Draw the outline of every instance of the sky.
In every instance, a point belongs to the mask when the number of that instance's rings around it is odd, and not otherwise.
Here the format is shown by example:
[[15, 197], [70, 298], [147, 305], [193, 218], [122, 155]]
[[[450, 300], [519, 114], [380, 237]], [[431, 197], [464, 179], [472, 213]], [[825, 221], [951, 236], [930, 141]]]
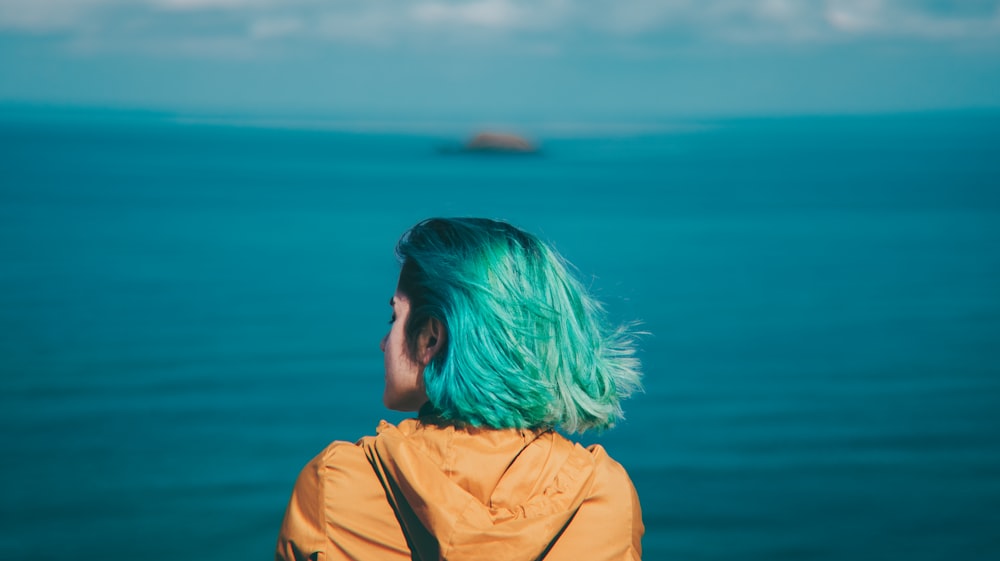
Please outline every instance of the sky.
[[156, 109], [202, 114], [296, 117], [325, 116], [371, 120], [528, 119], [573, 122], [654, 119], [714, 115], [826, 114], [1000, 108], [1000, 0], [412, 0], [0, 0], [0, 104], [32, 104]]

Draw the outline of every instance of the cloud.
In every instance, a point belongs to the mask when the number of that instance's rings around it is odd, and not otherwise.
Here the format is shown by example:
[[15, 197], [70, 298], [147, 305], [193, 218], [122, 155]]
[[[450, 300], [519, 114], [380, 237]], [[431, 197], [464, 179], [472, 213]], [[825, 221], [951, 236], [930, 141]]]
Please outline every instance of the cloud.
[[253, 39], [273, 39], [298, 34], [302, 32], [307, 26], [306, 22], [300, 18], [294, 17], [277, 17], [265, 16], [253, 21], [250, 25], [249, 31], [250, 35]]
[[469, 3], [425, 2], [416, 5], [411, 12], [415, 22], [434, 25], [459, 26], [476, 26], [498, 28], [507, 28], [526, 18], [526, 14], [521, 13], [521, 8], [507, 0], [477, 0]]
[[0, 0], [0, 30], [9, 29], [27, 32], [45, 32], [79, 27], [83, 25], [109, 4], [108, 0]]
[[[552, 44], [584, 45], [589, 51], [624, 44], [654, 49], [665, 44], [717, 45], [845, 42], [885, 37], [897, 40], [958, 42], [969, 41], [1000, 41], [1000, 0], [971, 0], [945, 3], [928, 0], [598, 0], [583, 2], [567, 0], [425, 0], [410, 4], [381, 0], [0, 0], [0, 32], [55, 33], [77, 39], [84, 37], [106, 49], [135, 51], [156, 43], [158, 51], [173, 38], [187, 45], [248, 44], [282, 41], [389, 46], [415, 44], [448, 47], [481, 44], [484, 37], [516, 43], [524, 37], [541, 38]], [[211, 53], [241, 51], [234, 48], [212, 49]], [[144, 33], [133, 32], [138, 25]]]
[[904, 2], [900, 0], [829, 0], [825, 5], [824, 15], [831, 28], [842, 33], [858, 36], [881, 36], [894, 38], [907, 37], [928, 40], [955, 40], [1000, 36], [1000, 2], [971, 0], [967, 2], [950, 2], [945, 10], [940, 2]]
[[266, 2], [251, 0], [151, 0], [151, 4], [166, 10], [189, 11], [197, 11], [223, 9], [233, 10], [238, 9], [251, 9], [266, 5]]

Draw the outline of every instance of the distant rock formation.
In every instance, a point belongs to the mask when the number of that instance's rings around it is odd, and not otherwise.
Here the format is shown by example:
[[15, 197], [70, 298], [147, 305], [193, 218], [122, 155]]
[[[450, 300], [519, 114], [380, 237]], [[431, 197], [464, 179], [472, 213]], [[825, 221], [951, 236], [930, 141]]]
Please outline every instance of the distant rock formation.
[[480, 152], [527, 153], [533, 153], [537, 152], [537, 148], [530, 142], [524, 138], [513, 134], [493, 132], [482, 132], [477, 134], [466, 143], [464, 147], [465, 151]]

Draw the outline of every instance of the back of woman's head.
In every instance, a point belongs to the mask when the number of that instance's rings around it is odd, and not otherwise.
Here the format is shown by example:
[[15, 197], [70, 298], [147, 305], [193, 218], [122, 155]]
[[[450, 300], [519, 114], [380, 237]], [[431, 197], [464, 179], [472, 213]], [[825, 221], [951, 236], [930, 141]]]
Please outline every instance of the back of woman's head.
[[420, 330], [432, 317], [440, 321], [447, 331], [447, 342], [425, 367], [423, 377], [428, 398], [443, 418], [475, 426], [531, 428], [560, 426], [570, 432], [609, 427], [622, 416], [620, 400], [639, 388], [639, 363], [635, 357], [634, 340], [626, 327], [607, 328], [601, 307], [571, 273], [562, 258], [538, 238], [503, 222], [477, 218], [434, 219], [422, 221], [403, 235], [395, 249], [402, 266], [398, 289], [410, 299], [410, 314], [405, 330], [409, 352], [413, 356]]

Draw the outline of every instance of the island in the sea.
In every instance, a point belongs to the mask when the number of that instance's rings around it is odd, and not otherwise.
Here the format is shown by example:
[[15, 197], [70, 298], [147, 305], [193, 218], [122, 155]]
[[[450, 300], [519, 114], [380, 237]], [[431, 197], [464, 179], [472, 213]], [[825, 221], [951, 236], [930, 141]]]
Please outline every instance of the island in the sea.
[[463, 143], [439, 147], [440, 152], [448, 154], [539, 154], [539, 147], [522, 136], [511, 133], [487, 131], [476, 134]]
[[537, 148], [528, 140], [520, 136], [511, 133], [491, 132], [482, 132], [477, 134], [467, 141], [464, 148], [468, 151], [483, 152], [499, 152], [532, 153], [536, 152]]

